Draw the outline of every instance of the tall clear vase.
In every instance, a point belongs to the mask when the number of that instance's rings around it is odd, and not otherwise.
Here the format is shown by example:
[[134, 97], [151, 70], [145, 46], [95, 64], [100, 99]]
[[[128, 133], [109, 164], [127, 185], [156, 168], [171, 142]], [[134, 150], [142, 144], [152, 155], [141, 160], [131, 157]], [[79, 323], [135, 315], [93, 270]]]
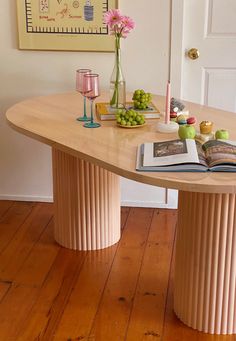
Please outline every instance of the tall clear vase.
[[113, 71], [111, 76], [110, 83], [110, 106], [115, 109], [124, 108], [125, 108], [126, 100], [126, 85], [121, 66], [121, 57], [120, 42], [119, 38], [116, 38], [115, 45], [116, 43], [115, 50], [115, 62]]

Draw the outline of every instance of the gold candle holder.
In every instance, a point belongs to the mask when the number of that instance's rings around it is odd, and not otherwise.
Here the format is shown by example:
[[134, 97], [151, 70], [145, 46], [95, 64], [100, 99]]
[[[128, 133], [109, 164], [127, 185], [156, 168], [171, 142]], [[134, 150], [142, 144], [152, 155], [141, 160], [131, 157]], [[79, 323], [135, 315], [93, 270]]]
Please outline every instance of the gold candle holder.
[[200, 124], [200, 133], [203, 134], [208, 134], [212, 133], [213, 126], [213, 122], [209, 121], [202, 121]]

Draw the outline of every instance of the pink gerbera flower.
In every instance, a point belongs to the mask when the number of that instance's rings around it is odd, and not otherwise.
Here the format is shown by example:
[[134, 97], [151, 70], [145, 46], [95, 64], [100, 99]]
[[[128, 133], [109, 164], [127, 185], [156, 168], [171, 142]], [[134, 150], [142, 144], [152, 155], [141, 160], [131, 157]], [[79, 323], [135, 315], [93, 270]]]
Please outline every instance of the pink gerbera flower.
[[108, 11], [107, 11], [104, 16], [104, 21], [111, 29], [114, 25], [118, 25], [122, 22], [123, 18], [123, 17], [118, 9], [112, 9]]
[[130, 32], [130, 30], [125, 28], [124, 27], [120, 33], [120, 36], [123, 38], [127, 38], [127, 37]]
[[130, 31], [130, 30], [134, 29], [135, 25], [135, 24], [132, 18], [131, 18], [127, 16], [123, 16], [122, 23], [122, 24], [126, 30]]

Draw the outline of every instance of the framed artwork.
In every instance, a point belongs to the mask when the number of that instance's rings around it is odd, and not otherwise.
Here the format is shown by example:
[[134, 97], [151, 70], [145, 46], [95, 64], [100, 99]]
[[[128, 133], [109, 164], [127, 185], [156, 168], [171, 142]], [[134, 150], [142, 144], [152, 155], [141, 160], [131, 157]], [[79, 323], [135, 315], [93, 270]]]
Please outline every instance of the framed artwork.
[[118, 0], [17, 0], [18, 27], [19, 37], [19, 49], [44, 50], [59, 50], [82, 51], [114, 51], [114, 37], [109, 34], [107, 25], [103, 21], [103, 16], [106, 11], [113, 8], [117, 8], [118, 4]]

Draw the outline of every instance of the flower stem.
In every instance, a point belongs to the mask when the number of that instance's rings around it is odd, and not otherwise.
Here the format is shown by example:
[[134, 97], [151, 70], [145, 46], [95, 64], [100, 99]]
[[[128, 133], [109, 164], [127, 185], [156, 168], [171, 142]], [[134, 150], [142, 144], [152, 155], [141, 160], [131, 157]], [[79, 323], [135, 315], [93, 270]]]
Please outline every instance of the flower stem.
[[116, 108], [118, 108], [119, 104], [119, 86], [120, 68], [120, 38], [118, 37], [116, 37], [115, 42], [115, 61], [116, 73], [116, 77], [114, 86], [114, 90], [112, 98], [110, 102], [110, 105], [115, 105]]

